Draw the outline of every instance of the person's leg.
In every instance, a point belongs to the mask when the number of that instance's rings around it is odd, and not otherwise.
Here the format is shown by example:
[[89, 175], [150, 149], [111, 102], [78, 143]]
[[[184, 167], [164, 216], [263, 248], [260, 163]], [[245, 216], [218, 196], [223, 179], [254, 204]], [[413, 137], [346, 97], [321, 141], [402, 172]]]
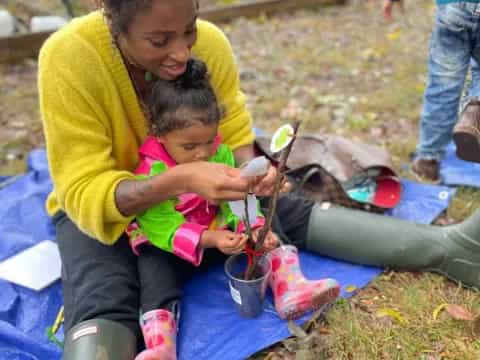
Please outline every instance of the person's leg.
[[[456, 153], [458, 157], [464, 160], [480, 163], [480, 67], [479, 63], [480, 59], [480, 22], [477, 20], [477, 27], [474, 33], [475, 34], [472, 40], [474, 44], [474, 48], [472, 53], [471, 68], [471, 77], [472, 79], [468, 93], [464, 100], [458, 121], [453, 131], [453, 139], [456, 145]], [[477, 4], [475, 13], [478, 20], [480, 18], [480, 4]]]
[[193, 271], [193, 265], [174, 255], [154, 246], [147, 244], [140, 247], [140, 253], [138, 259], [138, 270], [141, 287], [141, 326], [146, 348], [143, 352], [137, 356], [136, 360], [151, 359], [164, 359], [168, 360], [176, 358], [176, 336], [180, 312], [180, 301], [184, 282], [189, 278]]
[[138, 323], [139, 293], [139, 285], [137, 276], [136, 259], [131, 250], [126, 237], [122, 237], [112, 246], [107, 246], [81, 232], [71, 220], [62, 212], [55, 216], [56, 233], [62, 264], [62, 276], [65, 316], [65, 329], [66, 337], [64, 353], [64, 360], [76, 360], [88, 358], [88, 354], [98, 354], [102, 352], [110, 356], [107, 358], [132, 359], [137, 349], [137, 341], [140, 335]]
[[466, 94], [465, 98], [468, 99], [472, 97], [479, 97], [480, 95], [480, 66], [478, 62], [475, 58], [476, 58], [480, 59], [479, 54], [475, 55], [478, 51], [480, 49], [474, 49], [471, 60], [470, 61], [470, 67], [471, 81], [467, 91]]
[[433, 32], [431, 36], [428, 66], [428, 80], [427, 87], [425, 92], [419, 132], [419, 142], [417, 146], [417, 158], [411, 168], [417, 175], [433, 180], [438, 180], [438, 164], [444, 154], [446, 146], [451, 140], [452, 131], [457, 119], [460, 98], [462, 93], [472, 51], [471, 37], [472, 19], [470, 8], [463, 4], [450, 4], [439, 6]]
[[439, 273], [466, 286], [480, 288], [480, 208], [470, 218], [459, 224], [445, 227], [416, 224], [390, 217], [334, 206], [329, 206], [325, 204], [315, 204], [310, 215], [306, 248], [319, 254], [360, 264], [419, 271], [431, 271]]
[[201, 266], [197, 267], [172, 254], [150, 245], [143, 245], [140, 249], [140, 254], [138, 258], [138, 270], [141, 287], [141, 323], [146, 349], [137, 356], [136, 360], [159, 359], [176, 359], [176, 334], [180, 317], [180, 302], [183, 292], [183, 284], [188, 281], [194, 272], [199, 271], [213, 264], [224, 260], [225, 256], [215, 249], [209, 249], [205, 250]]

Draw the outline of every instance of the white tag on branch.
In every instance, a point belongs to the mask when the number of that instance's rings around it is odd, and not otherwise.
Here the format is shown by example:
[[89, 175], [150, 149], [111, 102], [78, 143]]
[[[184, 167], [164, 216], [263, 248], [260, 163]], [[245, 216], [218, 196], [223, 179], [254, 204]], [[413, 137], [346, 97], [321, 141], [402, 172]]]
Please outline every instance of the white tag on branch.
[[249, 219], [249, 222], [252, 226], [255, 222], [257, 217], [257, 199], [255, 195], [253, 194], [248, 194], [247, 197], [247, 203]]
[[[247, 194], [247, 203], [249, 219], [249, 223], [252, 225], [254, 224], [257, 218], [257, 197], [253, 194]], [[245, 204], [244, 200], [236, 200], [234, 201], [230, 201], [229, 204], [232, 211], [239, 219], [245, 220], [246, 217]]]
[[[253, 159], [248, 162], [241, 170], [240, 177], [249, 177], [265, 175], [268, 171], [270, 164], [269, 160], [265, 156], [261, 156]], [[248, 194], [247, 199], [247, 203], [249, 219], [249, 223], [252, 224], [254, 223], [257, 217], [257, 200], [255, 194]], [[244, 200], [237, 200], [235, 201], [230, 201], [229, 204], [232, 211], [238, 218], [245, 220], [246, 217], [245, 204]]]
[[268, 171], [270, 164], [269, 160], [264, 156], [259, 156], [249, 161], [241, 170], [240, 176], [243, 177], [248, 177], [265, 175]]
[[240, 219], [244, 219], [245, 215], [245, 205], [243, 200], [237, 200], [233, 201], [229, 201], [229, 205], [234, 215], [238, 217]]

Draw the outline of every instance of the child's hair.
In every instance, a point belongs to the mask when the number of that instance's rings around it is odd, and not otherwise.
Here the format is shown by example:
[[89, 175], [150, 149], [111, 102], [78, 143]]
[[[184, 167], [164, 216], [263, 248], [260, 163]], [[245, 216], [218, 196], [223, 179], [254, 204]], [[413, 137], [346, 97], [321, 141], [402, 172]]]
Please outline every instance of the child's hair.
[[[193, 122], [198, 121], [205, 125], [218, 123], [222, 116], [222, 110], [217, 101], [214, 91], [210, 84], [206, 64], [199, 60], [195, 59], [190, 59], [187, 63], [186, 71], [175, 80], [164, 80], [160, 79], [156, 80], [147, 103], [150, 121], [150, 128], [152, 135], [159, 135], [167, 133], [174, 130], [183, 129], [189, 127]], [[192, 112], [201, 111], [201, 116], [192, 118]]]

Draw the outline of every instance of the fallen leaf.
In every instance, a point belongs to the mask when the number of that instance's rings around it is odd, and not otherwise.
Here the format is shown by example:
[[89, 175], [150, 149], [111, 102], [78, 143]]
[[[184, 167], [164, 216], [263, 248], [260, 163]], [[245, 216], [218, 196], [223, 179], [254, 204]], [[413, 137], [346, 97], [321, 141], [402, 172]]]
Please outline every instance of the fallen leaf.
[[474, 315], [470, 312], [462, 307], [458, 305], [453, 304], [449, 304], [446, 308], [446, 310], [452, 317], [453, 318], [457, 320], [469, 321], [473, 321], [475, 319], [475, 315]]
[[[474, 320], [472, 324], [472, 335], [477, 338], [480, 337], [480, 315], [474, 319]], [[479, 344], [480, 345], [480, 339], [478, 342]], [[480, 346], [479, 347], [480, 350]]]
[[406, 321], [399, 312], [393, 309], [388, 308], [384, 308], [379, 310], [378, 310], [376, 314], [377, 317], [384, 317], [386, 316], [391, 318], [395, 320], [399, 323], [404, 324], [406, 323]]
[[446, 308], [449, 304], [447, 303], [443, 303], [435, 308], [432, 314], [433, 320], [435, 320], [437, 319], [440, 312]]
[[321, 334], [326, 335], [331, 333], [331, 331], [327, 328], [323, 327], [319, 327], [317, 331]]
[[386, 34], [388, 35], [386, 35], [389, 40], [394, 41], [398, 40], [401, 34], [401, 30], [399, 29], [395, 30], [397, 31], [393, 31]]
[[349, 285], [345, 287], [345, 291], [349, 293], [351, 293], [357, 290], [358, 288], [354, 285]]

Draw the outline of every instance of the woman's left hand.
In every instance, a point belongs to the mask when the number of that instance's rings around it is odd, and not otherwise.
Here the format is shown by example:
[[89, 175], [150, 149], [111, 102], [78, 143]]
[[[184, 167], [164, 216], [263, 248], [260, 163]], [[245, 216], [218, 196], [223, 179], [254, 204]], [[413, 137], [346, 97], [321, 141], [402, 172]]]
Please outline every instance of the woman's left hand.
[[[278, 236], [273, 232], [270, 229], [266, 235], [262, 248], [266, 251], [270, 251], [274, 249], [278, 246], [279, 242]], [[260, 228], [259, 228], [252, 231], [252, 240], [256, 243], [261, 230]]]
[[[253, 188], [253, 192], [258, 196], [268, 196], [272, 195], [274, 189], [275, 181], [277, 174], [277, 170], [274, 166], [270, 165], [267, 174], [261, 177], [257, 177], [254, 182]], [[285, 179], [283, 179], [280, 190], [282, 193], [291, 191], [291, 184]]]

